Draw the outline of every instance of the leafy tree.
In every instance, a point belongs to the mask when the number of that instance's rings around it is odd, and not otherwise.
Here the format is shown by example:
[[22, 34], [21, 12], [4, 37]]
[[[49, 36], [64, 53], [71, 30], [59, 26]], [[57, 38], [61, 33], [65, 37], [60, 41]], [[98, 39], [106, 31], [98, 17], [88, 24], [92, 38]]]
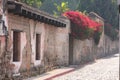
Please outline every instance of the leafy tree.
[[55, 3], [60, 6], [62, 2], [68, 2], [68, 8], [71, 10], [76, 10], [80, 2], [80, 0], [45, 0], [40, 8], [40, 10], [42, 10], [49, 13], [49, 14], [53, 14], [51, 15], [56, 14], [53, 12], [59, 13], [59, 12], [54, 4]]
[[85, 9], [88, 13], [89, 12], [93, 11], [105, 19], [105, 21], [111, 24], [112, 24], [113, 27], [118, 29], [119, 28], [118, 23], [118, 13], [117, 0], [80, 0], [80, 3], [77, 9], [83, 12]]
[[54, 11], [54, 16], [56, 16], [60, 15], [65, 12], [69, 10], [68, 6], [68, 2], [61, 2], [61, 4], [59, 5], [56, 3], [54, 3], [54, 5], [57, 9], [57, 11]]
[[[39, 9], [49, 13], [52, 14], [57, 15], [61, 14], [65, 10], [69, 8], [71, 10], [78, 10], [82, 12], [88, 13], [92, 11], [96, 13], [105, 19], [105, 21], [106, 21], [111, 24], [112, 24], [113, 27], [118, 29], [119, 28], [118, 25], [118, 13], [117, 0], [20, 0], [23, 2], [32, 6], [39, 8]], [[63, 6], [64, 4], [64, 8]]]
[[43, 1], [46, 1], [44, 0], [21, 0], [21, 2], [25, 3], [31, 6], [38, 8], [42, 5]]
[[[99, 5], [95, 5], [99, 7], [95, 9], [96, 12], [105, 19], [105, 21], [111, 24], [114, 28], [118, 28], [118, 14], [117, 5], [117, 1], [115, 0], [107, 0], [103, 1], [99, 0], [95, 0], [95, 4], [96, 3]], [[98, 10], [98, 8], [99, 8], [99, 9]]]

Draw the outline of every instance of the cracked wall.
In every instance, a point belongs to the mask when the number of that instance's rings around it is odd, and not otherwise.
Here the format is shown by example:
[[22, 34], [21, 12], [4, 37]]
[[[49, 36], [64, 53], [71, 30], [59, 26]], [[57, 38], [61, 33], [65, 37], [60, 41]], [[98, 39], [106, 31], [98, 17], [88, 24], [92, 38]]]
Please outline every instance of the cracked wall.
[[[68, 61], [69, 45], [69, 26], [68, 26], [65, 28], [61, 28], [50, 25], [43, 23], [19, 16], [11, 14], [9, 14], [8, 17], [8, 29], [9, 33], [8, 44], [8, 48], [11, 53], [11, 64], [14, 65], [12, 69], [12, 71], [15, 75], [16, 74], [20, 72], [24, 72], [23, 75], [31, 75], [35, 73], [36, 74], [44, 69], [44, 71], [48, 71], [58, 67], [59, 66], [61, 66], [68, 65]], [[19, 30], [21, 35], [21, 42], [20, 57], [20, 61], [16, 62], [12, 60], [13, 58], [13, 31], [15, 30]], [[36, 33], [42, 34], [41, 35], [41, 46], [40, 50], [41, 56], [40, 60], [35, 60], [36, 40]], [[37, 71], [37, 66], [38, 67], [42, 67], [40, 66], [44, 67], [41, 70]], [[36, 72], [33, 71], [35, 71], [36, 69]]]

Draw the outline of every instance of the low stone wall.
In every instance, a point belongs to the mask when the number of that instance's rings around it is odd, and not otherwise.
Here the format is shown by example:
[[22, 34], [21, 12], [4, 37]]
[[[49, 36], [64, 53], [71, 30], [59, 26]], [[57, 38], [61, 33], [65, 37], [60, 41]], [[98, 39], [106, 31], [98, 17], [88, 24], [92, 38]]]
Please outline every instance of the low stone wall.
[[73, 41], [73, 64], [78, 64], [87, 62], [92, 61], [93, 61], [98, 58], [99, 58], [112, 54], [118, 53], [119, 51], [119, 40], [112, 41], [108, 36], [104, 35], [105, 36], [102, 36], [98, 45], [95, 45], [94, 41], [91, 39], [89, 40], [87, 39], [83, 41], [75, 39]]

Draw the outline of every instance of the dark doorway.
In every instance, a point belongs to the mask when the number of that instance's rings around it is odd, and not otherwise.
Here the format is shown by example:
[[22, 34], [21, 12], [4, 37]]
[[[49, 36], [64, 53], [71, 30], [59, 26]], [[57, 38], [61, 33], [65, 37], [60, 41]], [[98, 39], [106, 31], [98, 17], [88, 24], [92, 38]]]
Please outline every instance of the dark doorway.
[[69, 64], [72, 65], [73, 63], [73, 38], [71, 34], [69, 34]]

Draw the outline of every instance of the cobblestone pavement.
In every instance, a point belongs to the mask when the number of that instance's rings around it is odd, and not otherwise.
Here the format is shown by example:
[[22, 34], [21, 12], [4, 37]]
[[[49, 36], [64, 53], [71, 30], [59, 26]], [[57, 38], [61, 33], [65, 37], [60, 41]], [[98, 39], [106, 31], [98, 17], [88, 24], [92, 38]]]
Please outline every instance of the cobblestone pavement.
[[94, 63], [90, 63], [86, 65], [82, 66], [74, 71], [74, 72], [69, 73], [59, 77], [54, 78], [53, 80], [119, 80], [119, 54], [115, 54], [98, 60]]

